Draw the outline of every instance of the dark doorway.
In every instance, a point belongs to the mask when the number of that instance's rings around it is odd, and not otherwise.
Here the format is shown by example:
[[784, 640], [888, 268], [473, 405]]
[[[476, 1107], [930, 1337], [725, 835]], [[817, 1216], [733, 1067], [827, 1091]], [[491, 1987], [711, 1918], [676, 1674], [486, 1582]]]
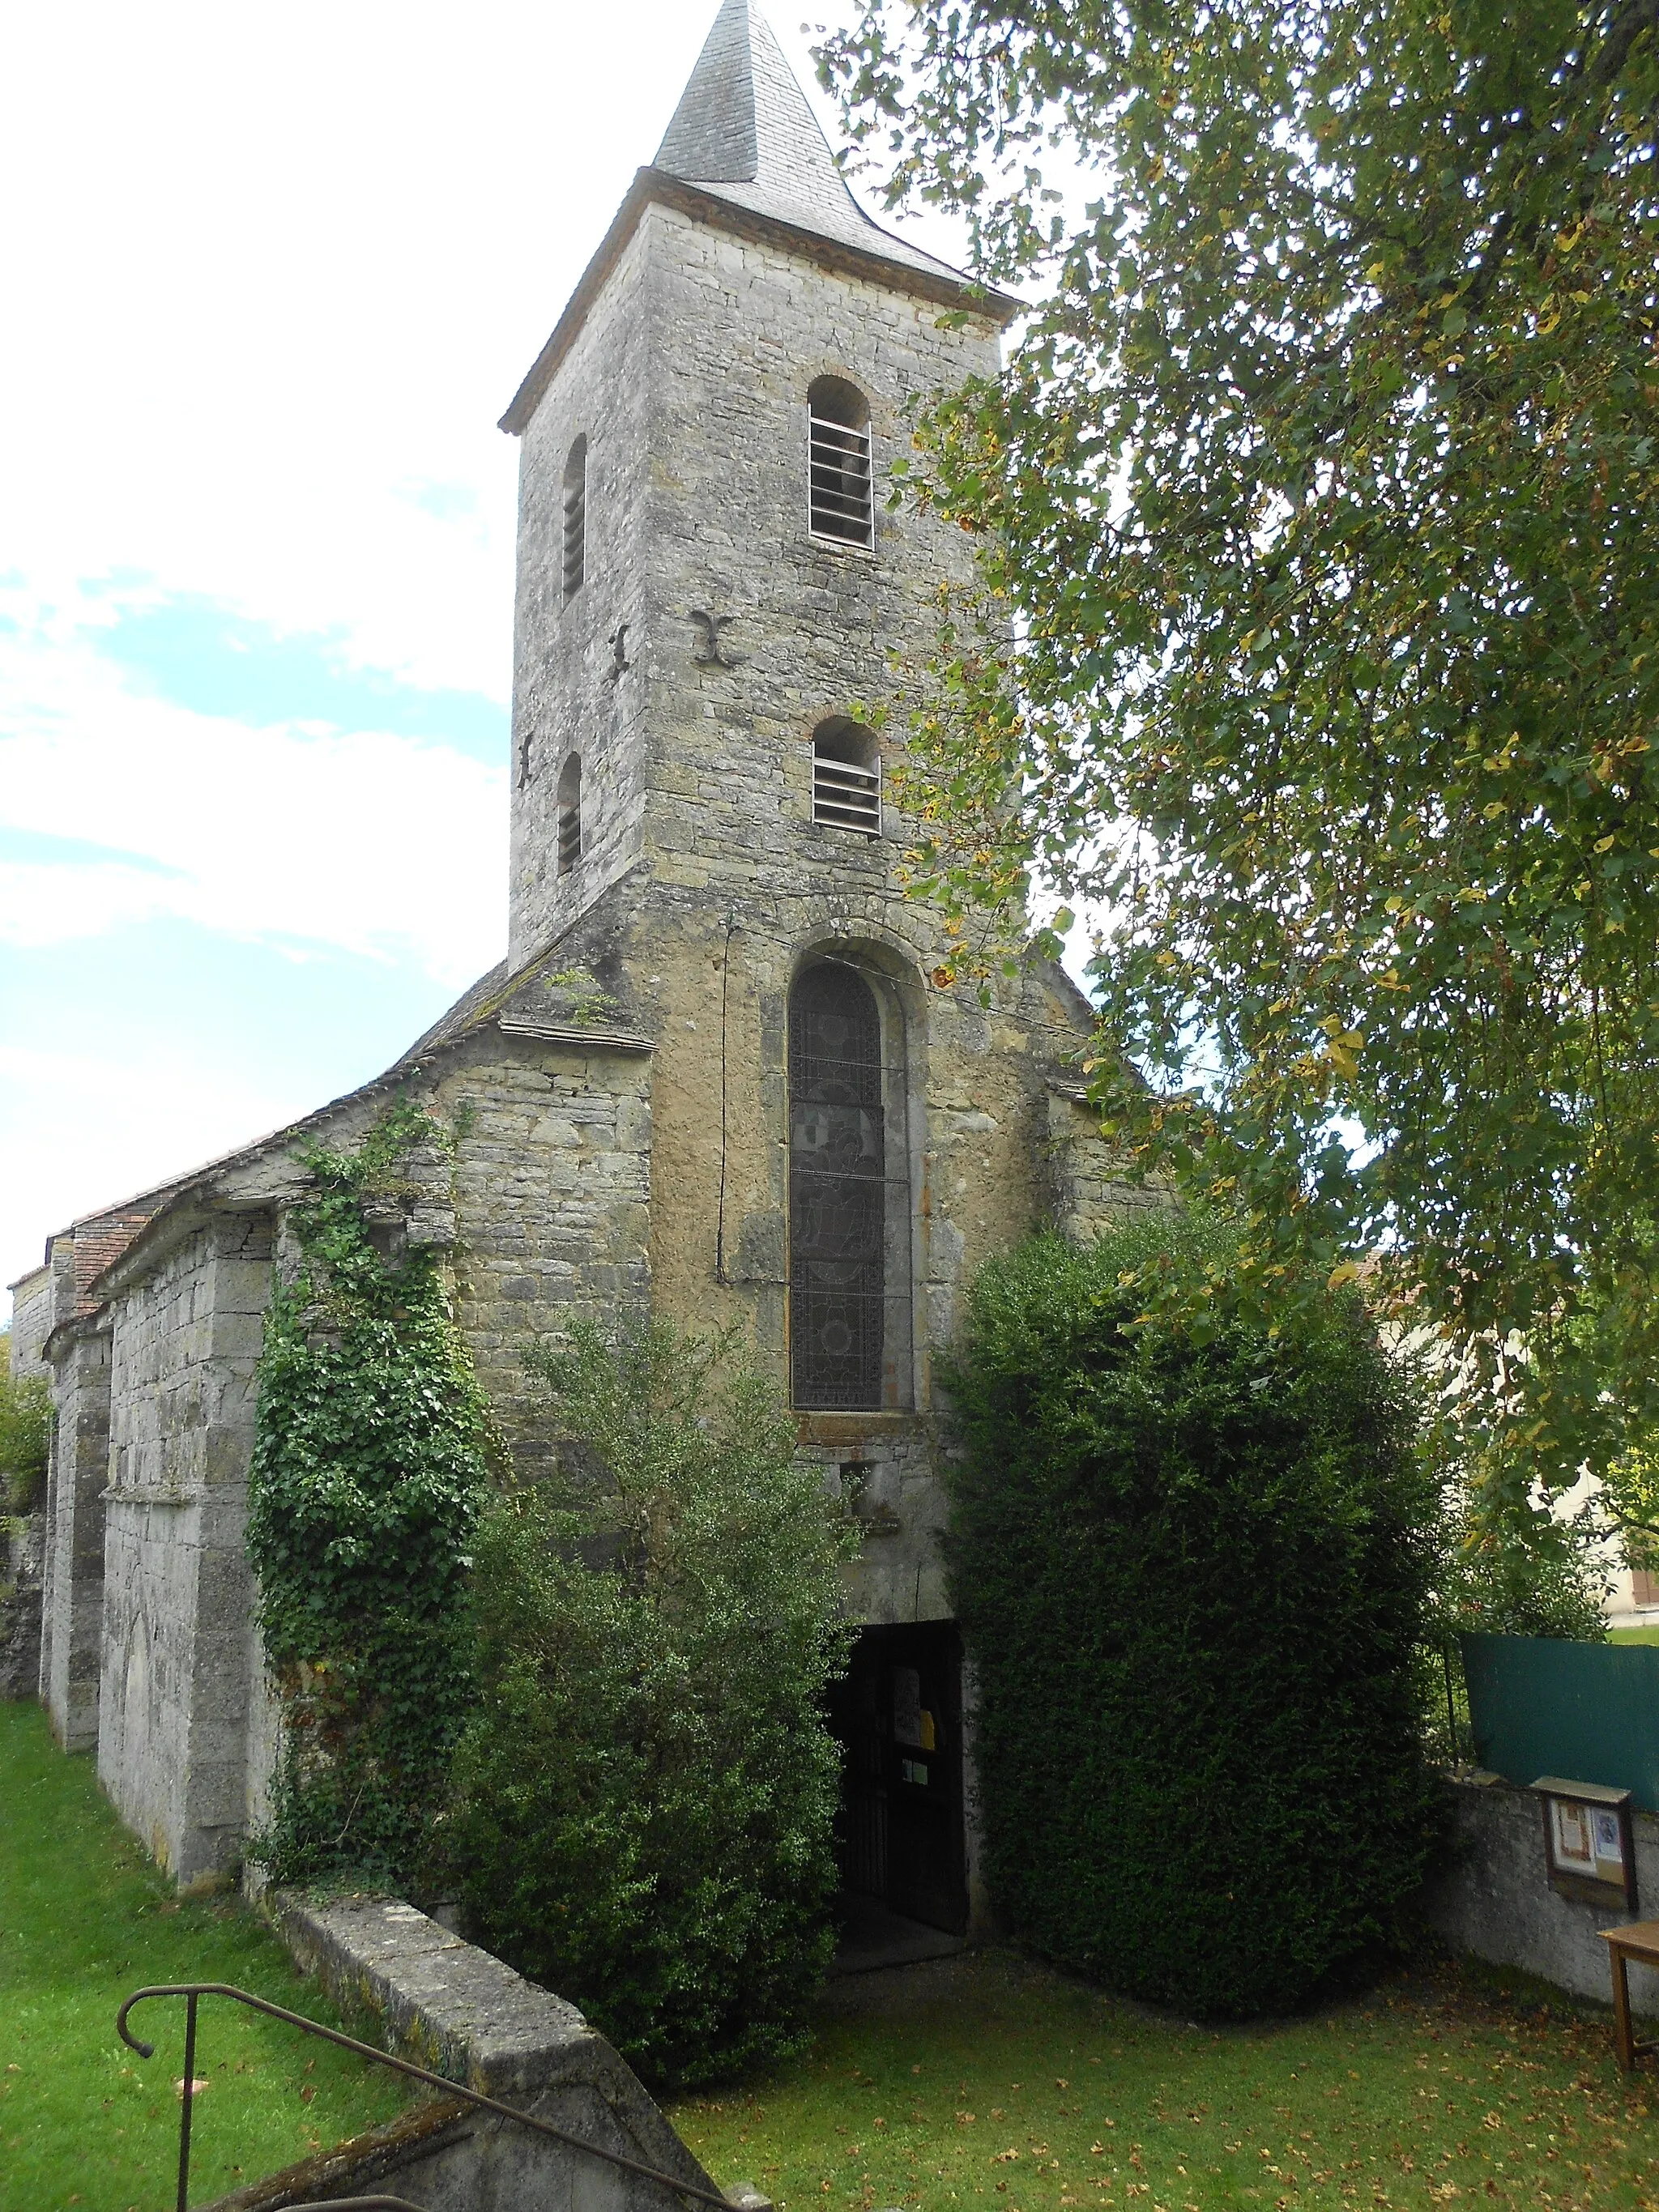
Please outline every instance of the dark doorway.
[[833, 1692], [830, 1722], [845, 1753], [838, 1837], [843, 1889], [852, 1897], [877, 1899], [897, 1913], [958, 1936], [966, 1931], [968, 1914], [963, 1805], [960, 1641], [953, 1623], [930, 1623], [865, 1629], [857, 1641], [848, 1674]]

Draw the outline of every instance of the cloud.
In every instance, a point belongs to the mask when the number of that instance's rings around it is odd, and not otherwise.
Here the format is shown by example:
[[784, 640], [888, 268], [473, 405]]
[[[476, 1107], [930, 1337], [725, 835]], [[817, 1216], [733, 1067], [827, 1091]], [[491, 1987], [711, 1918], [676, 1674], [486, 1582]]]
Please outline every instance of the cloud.
[[[465, 11], [422, 0], [295, 0], [282, 16], [198, 0], [146, 11], [121, 0], [12, 11], [0, 156], [9, 322], [28, 340], [0, 349], [0, 477], [6, 526], [0, 613], [0, 1018], [8, 1251], [33, 1252], [44, 1229], [282, 1121], [375, 1072], [500, 952], [505, 935], [506, 802], [500, 701], [511, 676], [516, 447], [495, 425], [674, 110], [717, 1], [482, 0]], [[776, 27], [813, 98], [807, 40], [787, 17]], [[919, 240], [951, 257], [955, 240], [925, 223]]]
[[[43, 605], [14, 591], [7, 606], [16, 627], [0, 634], [0, 693], [9, 703], [0, 736], [0, 827], [25, 836], [75, 841], [56, 858], [36, 850], [0, 860], [0, 940], [25, 948], [85, 938], [167, 916], [239, 938], [418, 962], [431, 976], [457, 990], [499, 958], [505, 936], [506, 771], [446, 744], [398, 733], [419, 707], [385, 679], [354, 687], [343, 678], [331, 704], [384, 705], [383, 726], [343, 727], [286, 714], [259, 724], [196, 708], [138, 684], [102, 647], [125, 627], [98, 605]], [[209, 655], [201, 669], [198, 696], [212, 697], [221, 675]], [[268, 649], [269, 632], [244, 624]]]
[[88, 1210], [137, 1194], [162, 1176], [186, 1170], [284, 1123], [319, 1102], [293, 1100], [240, 1078], [208, 1052], [180, 1052], [177, 1037], [168, 1034], [149, 1051], [124, 1054], [114, 1094], [109, 1060], [93, 1051], [77, 1054], [0, 1045], [0, 1143], [10, 1170], [0, 1182], [0, 1246], [7, 1281], [40, 1263], [45, 1237]]
[[99, 652], [137, 678], [140, 686], [196, 711], [263, 726], [283, 721], [322, 721], [337, 728], [367, 728], [441, 740], [494, 764], [507, 759], [509, 714], [506, 702], [477, 692], [418, 686], [353, 662], [345, 634], [294, 634], [195, 594], [166, 594], [118, 605], [96, 639]]

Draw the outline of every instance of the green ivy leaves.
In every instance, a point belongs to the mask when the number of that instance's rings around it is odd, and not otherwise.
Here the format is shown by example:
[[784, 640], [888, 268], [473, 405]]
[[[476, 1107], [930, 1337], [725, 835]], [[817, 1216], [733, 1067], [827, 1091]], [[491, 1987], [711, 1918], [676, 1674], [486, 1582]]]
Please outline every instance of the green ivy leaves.
[[447, 1150], [447, 1134], [417, 1107], [400, 1100], [350, 1155], [313, 1146], [302, 1155], [315, 1191], [288, 1217], [302, 1261], [272, 1298], [260, 1362], [247, 1544], [260, 1583], [260, 1622], [283, 1730], [271, 1819], [252, 1850], [276, 1881], [301, 1881], [345, 1872], [394, 1887], [410, 1887], [432, 1863], [431, 1816], [442, 1802], [449, 1759], [471, 1698], [465, 1630], [470, 1548], [484, 1491], [491, 1430], [436, 1256], [421, 1249], [389, 1261], [373, 1243], [365, 1207], [401, 1194], [400, 1166], [415, 1148]]

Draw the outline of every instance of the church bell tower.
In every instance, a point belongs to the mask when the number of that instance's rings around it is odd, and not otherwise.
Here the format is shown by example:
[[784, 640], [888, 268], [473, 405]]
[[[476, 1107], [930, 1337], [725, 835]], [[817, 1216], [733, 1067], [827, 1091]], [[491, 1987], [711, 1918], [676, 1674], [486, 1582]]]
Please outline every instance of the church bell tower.
[[960, 1246], [930, 1193], [927, 1105], [936, 1052], [972, 1049], [957, 1008], [930, 1006], [928, 979], [947, 950], [939, 915], [904, 897], [896, 878], [903, 837], [877, 736], [856, 719], [855, 702], [897, 697], [894, 731], [931, 639], [930, 601], [940, 581], [971, 574], [969, 544], [951, 525], [888, 497], [913, 404], [995, 368], [1009, 303], [872, 222], [858, 207], [771, 30], [748, 0], [725, 0], [653, 164], [641, 170], [502, 424], [523, 441], [515, 652], [510, 964], [590, 969], [653, 1046], [651, 1260], [653, 1301], [681, 1318], [744, 1326], [805, 1414], [911, 1417], [928, 1402], [928, 1364]]

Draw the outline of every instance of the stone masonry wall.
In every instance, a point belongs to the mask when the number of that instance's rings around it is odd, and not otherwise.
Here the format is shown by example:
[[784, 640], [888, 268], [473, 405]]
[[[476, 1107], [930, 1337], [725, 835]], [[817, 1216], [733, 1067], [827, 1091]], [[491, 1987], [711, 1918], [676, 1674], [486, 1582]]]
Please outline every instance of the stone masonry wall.
[[[546, 790], [515, 793], [514, 957], [556, 927], [561, 962], [604, 945], [605, 984], [653, 1043], [648, 1276], [656, 1309], [688, 1327], [739, 1329], [781, 1386], [787, 1387], [788, 993], [804, 962], [823, 954], [862, 968], [881, 1004], [889, 1065], [888, 1165], [908, 1181], [908, 1250], [890, 1247], [888, 1406], [876, 1413], [803, 1416], [802, 1442], [835, 1488], [848, 1467], [873, 1518], [854, 1601], [870, 1620], [935, 1618], [947, 1609], [935, 1542], [944, 1510], [929, 1424], [933, 1359], [956, 1331], [963, 1289], [983, 1259], [1050, 1218], [1083, 1236], [1114, 1202], [1110, 1159], [1068, 1103], [1057, 1133], [1053, 1083], [1071, 1080], [1090, 1023], [1079, 994], [1056, 969], [994, 980], [990, 1006], [930, 981], [949, 949], [939, 914], [904, 898], [897, 874], [906, 825], [890, 805], [876, 838], [812, 822], [812, 732], [823, 720], [891, 698], [890, 743], [916, 694], [939, 583], [972, 574], [968, 541], [934, 514], [884, 501], [913, 402], [996, 366], [996, 330], [976, 318], [950, 329], [938, 305], [659, 205], [649, 208], [588, 325], [556, 374], [524, 440], [517, 665], [522, 722], [556, 704], [564, 728], [602, 730], [645, 793], [633, 872], [618, 882], [605, 843], [547, 898], [529, 890], [532, 854], [552, 850]], [[817, 539], [809, 530], [807, 388], [823, 374], [848, 379], [869, 398], [878, 495], [873, 550]], [[581, 595], [560, 612], [556, 588], [563, 458], [579, 427], [589, 434], [589, 568]], [[599, 648], [626, 619], [629, 668]]]
[[649, 1295], [650, 1057], [648, 1053], [498, 1034], [483, 1036], [447, 1060], [430, 1092], [434, 1110], [459, 1132], [454, 1168], [458, 1313], [483, 1382], [525, 1472], [544, 1463], [547, 1425], [522, 1364], [530, 1347], [562, 1328], [573, 1310], [604, 1316], [644, 1311]]
[[[1633, 1916], [1623, 1905], [1598, 1907], [1559, 1894], [1549, 1887], [1540, 1800], [1534, 1792], [1496, 1782], [1449, 1784], [1455, 1822], [1443, 1868], [1425, 1890], [1423, 1911], [1431, 1925], [1457, 1951], [1522, 1969], [1581, 1996], [1607, 2002], [1611, 1993], [1609, 1960], [1597, 1931], [1632, 1919], [1650, 1920], [1659, 1902], [1659, 1817], [1639, 1810], [1632, 1816], [1638, 1892]], [[1632, 2002], [1645, 2015], [1659, 2014], [1659, 1972], [1633, 1965], [1629, 1971]]]
[[[46, 1522], [45, 1489], [33, 1509], [9, 1521], [0, 1498], [0, 1699], [33, 1698], [38, 1692], [40, 1665]], [[33, 1376], [49, 1382], [51, 1370], [41, 1352], [53, 1321], [51, 1270], [42, 1266], [14, 1283], [9, 1371], [14, 1382]]]
[[231, 1215], [208, 1219], [112, 1301], [110, 1473], [106, 1548], [99, 1776], [122, 1816], [183, 1885], [224, 1871], [235, 1858], [246, 1820], [254, 1588], [243, 1544], [254, 1409], [254, 1370], [270, 1280], [271, 1229], [267, 1217]]
[[1167, 1191], [1151, 1182], [1138, 1184], [1126, 1181], [1121, 1158], [1101, 1134], [1098, 1115], [1073, 1090], [1056, 1087], [1048, 1093], [1046, 1155], [1054, 1224], [1073, 1241], [1087, 1244], [1134, 1211], [1171, 1204]]
[[[647, 295], [647, 235], [641, 230], [629, 240], [550, 393], [531, 422], [521, 446], [514, 657], [510, 960], [518, 968], [639, 859], [645, 782], [641, 661], [648, 653], [647, 532], [653, 459], [647, 425], [652, 368], [644, 334], [654, 313]], [[580, 434], [587, 438], [585, 580], [567, 605], [563, 601], [563, 474], [572, 443]], [[584, 857], [579, 875], [557, 875], [556, 791], [562, 763], [573, 750], [582, 757]]]
[[[258, 1361], [276, 1244], [272, 1224], [307, 1186], [288, 1144], [233, 1161], [187, 1216], [136, 1248], [117, 1274], [100, 1328], [84, 1325], [75, 1351], [84, 1401], [100, 1360], [102, 1423], [82, 1419], [81, 1460], [94, 1469], [100, 1498], [97, 1569], [64, 1578], [94, 1671], [101, 1649], [101, 1717], [90, 1706], [100, 1777], [122, 1816], [183, 1884], [228, 1869], [248, 1826], [263, 1818], [277, 1746], [276, 1718], [264, 1678], [245, 1534]], [[455, 1152], [411, 1159], [404, 1232], [410, 1242], [437, 1247], [456, 1272], [458, 1316], [509, 1442], [528, 1473], [545, 1454], [546, 1423], [526, 1382], [523, 1353], [580, 1310], [608, 1313], [647, 1299], [650, 1052], [485, 1030], [439, 1053], [404, 1086], [456, 1133]], [[313, 1139], [349, 1151], [386, 1106], [372, 1098], [353, 1100], [311, 1131]], [[102, 1607], [89, 1644], [84, 1634], [89, 1593]]]
[[105, 1492], [108, 1478], [110, 1333], [101, 1316], [77, 1322], [57, 1366], [56, 1415], [47, 1494], [47, 1533], [40, 1692], [55, 1734], [65, 1751], [88, 1749], [98, 1740], [105, 1544]]

